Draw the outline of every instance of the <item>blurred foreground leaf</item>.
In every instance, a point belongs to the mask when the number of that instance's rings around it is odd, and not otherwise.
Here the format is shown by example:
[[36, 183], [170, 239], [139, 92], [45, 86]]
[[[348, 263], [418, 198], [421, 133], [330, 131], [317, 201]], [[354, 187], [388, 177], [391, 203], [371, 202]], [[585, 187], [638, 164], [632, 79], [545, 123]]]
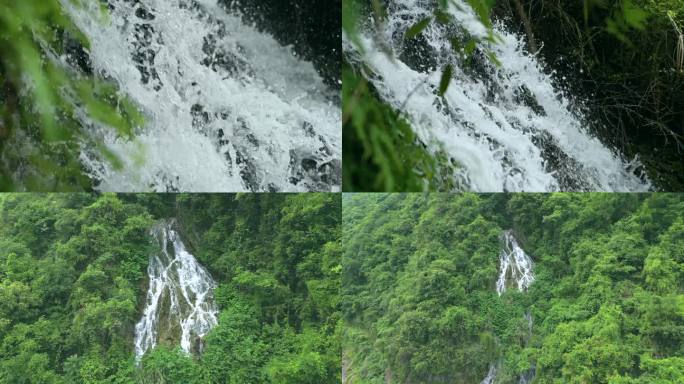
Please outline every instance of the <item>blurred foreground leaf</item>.
[[[125, 138], [132, 138], [135, 128], [142, 125], [144, 119], [133, 103], [121, 96], [115, 86], [66, 65], [64, 60], [74, 54], [73, 47], [81, 47], [84, 56], [89, 44], [86, 37], [69, 19], [59, 0], [0, 0], [0, 53], [0, 101], [3, 106], [0, 110], [0, 190], [30, 190], [51, 191], [92, 189], [92, 181], [85, 175], [79, 157], [83, 147], [97, 148], [102, 146], [84, 122], [90, 120], [109, 127]], [[116, 161], [111, 154], [99, 152], [101, 159]], [[72, 0], [73, 5], [80, 6], [80, 0]]]

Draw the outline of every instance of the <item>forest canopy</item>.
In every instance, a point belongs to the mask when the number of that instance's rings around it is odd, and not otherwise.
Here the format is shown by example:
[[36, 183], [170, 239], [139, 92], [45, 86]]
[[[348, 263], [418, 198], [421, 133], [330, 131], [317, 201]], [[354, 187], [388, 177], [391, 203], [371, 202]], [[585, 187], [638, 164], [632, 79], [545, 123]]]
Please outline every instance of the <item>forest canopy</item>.
[[[5, 194], [0, 196], [0, 382], [9, 384], [48, 383], [118, 383], [339, 383], [340, 369], [339, 255], [340, 196], [327, 194], [277, 195], [177, 195]], [[148, 283], [146, 269], [155, 245], [148, 232], [158, 219], [177, 218], [185, 244], [216, 281], [215, 298], [219, 310], [218, 323], [207, 336], [202, 353], [194, 357], [182, 352], [177, 343], [167, 342], [148, 352], [136, 366], [133, 348], [134, 324], [140, 319]]]
[[[498, 368], [494, 383], [518, 383], [522, 376], [535, 383], [680, 383], [684, 381], [684, 205], [683, 196], [666, 194], [498, 194], [494, 195], [408, 194], [348, 194], [343, 197], [343, 244], [342, 307], [346, 324], [343, 345], [343, 373], [351, 383], [480, 383], [493, 365]], [[504, 231], [512, 231], [532, 261], [536, 279], [525, 293], [511, 288], [499, 296], [496, 287]]]

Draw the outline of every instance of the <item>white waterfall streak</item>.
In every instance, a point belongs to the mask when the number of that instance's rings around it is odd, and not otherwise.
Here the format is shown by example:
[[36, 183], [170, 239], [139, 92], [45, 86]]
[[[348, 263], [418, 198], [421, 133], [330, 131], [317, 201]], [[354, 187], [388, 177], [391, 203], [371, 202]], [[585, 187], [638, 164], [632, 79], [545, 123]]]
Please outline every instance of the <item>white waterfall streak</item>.
[[[453, 177], [460, 189], [481, 192], [517, 191], [534, 192], [569, 190], [594, 191], [645, 191], [651, 188], [648, 178], [634, 174], [639, 162], [625, 160], [619, 153], [608, 148], [593, 135], [587, 119], [571, 110], [572, 103], [554, 88], [551, 77], [536, 58], [525, 53], [522, 38], [495, 26], [497, 41], [479, 43], [482, 50], [470, 55], [471, 60], [465, 60], [454, 48], [453, 41], [462, 38], [464, 46], [472, 36], [483, 38], [488, 33], [468, 4], [462, 0], [452, 0], [448, 10], [454, 21], [447, 26], [432, 22], [417, 39], [407, 41], [403, 38], [410, 27], [431, 15], [436, 2], [421, 0], [389, 0], [387, 20], [374, 32], [367, 32], [359, 39], [362, 46], [358, 49], [347, 37], [343, 43], [347, 57], [361, 66], [381, 98], [391, 106], [405, 113], [419, 139], [434, 153], [442, 149], [459, 165]], [[443, 99], [437, 92], [446, 65], [453, 66], [452, 82]], [[483, 53], [485, 48], [496, 55], [501, 65], [497, 65]]]
[[186, 249], [178, 234], [173, 228], [174, 221], [164, 221], [154, 228], [152, 233], [161, 248], [159, 254], [151, 256], [148, 270], [149, 284], [143, 316], [135, 328], [135, 346], [136, 358], [140, 359], [147, 351], [155, 347], [159, 341], [160, 333], [164, 332], [166, 338], [176, 338], [180, 340], [181, 348], [188, 353], [201, 350], [201, 340], [217, 322], [217, 308], [213, 301], [213, 291], [215, 283], [209, 274]]
[[[533, 263], [531, 259], [522, 249], [513, 235], [512, 231], [508, 230], [503, 233], [502, 238], [503, 245], [500, 255], [499, 275], [496, 284], [496, 290], [499, 296], [504, 293], [509, 285], [515, 285], [520, 292], [527, 292], [528, 288], [535, 280], [533, 272]], [[497, 374], [497, 363], [491, 363], [487, 376], [480, 384], [494, 384]], [[517, 384], [527, 384], [531, 382], [535, 375], [535, 366], [521, 374]], [[528, 311], [523, 315], [528, 328], [525, 343], [531, 338], [533, 322], [532, 314]]]
[[496, 365], [495, 364], [491, 364], [487, 375], [480, 384], [494, 384], [494, 380], [496, 379], [497, 371]]
[[520, 247], [517, 242], [511, 231], [506, 231], [503, 236], [503, 247], [500, 254], [499, 276], [496, 285], [496, 292], [500, 295], [506, 291], [507, 285], [513, 282], [521, 292], [526, 292], [530, 285], [534, 282], [533, 263], [531, 259]]

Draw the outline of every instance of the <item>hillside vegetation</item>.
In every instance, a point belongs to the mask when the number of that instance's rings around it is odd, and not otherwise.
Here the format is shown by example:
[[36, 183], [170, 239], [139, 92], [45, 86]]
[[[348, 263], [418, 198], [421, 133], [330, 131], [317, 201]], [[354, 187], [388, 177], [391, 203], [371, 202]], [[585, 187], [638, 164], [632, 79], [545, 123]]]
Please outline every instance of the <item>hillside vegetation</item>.
[[[536, 367], [535, 383], [681, 383], [684, 379], [684, 202], [679, 195], [562, 194], [464, 195], [434, 194], [372, 194], [344, 196], [342, 304], [346, 325], [343, 346], [343, 369], [348, 383], [479, 383], [485, 378], [491, 363], [499, 366], [495, 383], [517, 383], [521, 375]], [[495, 289], [503, 231], [512, 230], [526, 253], [533, 259], [536, 279], [526, 293], [509, 289], [499, 297]], [[524, 315], [528, 312], [532, 319], [531, 330]]]
[[[86, 384], [179, 383], [338, 383], [340, 374], [339, 255], [340, 197], [321, 194], [283, 195], [174, 195], [6, 194], [0, 197], [0, 384], [82, 383]], [[147, 288], [147, 265], [154, 246], [149, 230], [158, 218], [178, 218], [188, 250], [208, 269], [218, 284], [214, 295], [219, 309], [218, 325], [207, 335], [202, 355], [189, 357], [177, 346], [164, 343], [148, 353], [136, 367], [133, 345], [135, 323], [140, 319]]]

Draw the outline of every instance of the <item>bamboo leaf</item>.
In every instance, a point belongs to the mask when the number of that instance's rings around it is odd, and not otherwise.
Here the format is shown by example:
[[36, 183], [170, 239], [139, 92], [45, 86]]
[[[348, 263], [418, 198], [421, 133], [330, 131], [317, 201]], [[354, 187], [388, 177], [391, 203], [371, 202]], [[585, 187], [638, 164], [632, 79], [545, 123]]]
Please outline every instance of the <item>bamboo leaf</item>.
[[410, 39], [415, 37], [421, 33], [430, 23], [432, 20], [431, 16], [427, 18], [423, 19], [418, 22], [411, 27], [406, 31], [405, 36], [406, 39]]
[[447, 64], [442, 74], [441, 81], [440, 79], [439, 94], [441, 96], [443, 96], [448, 89], [449, 86], [451, 81], [453, 70], [451, 64]]

